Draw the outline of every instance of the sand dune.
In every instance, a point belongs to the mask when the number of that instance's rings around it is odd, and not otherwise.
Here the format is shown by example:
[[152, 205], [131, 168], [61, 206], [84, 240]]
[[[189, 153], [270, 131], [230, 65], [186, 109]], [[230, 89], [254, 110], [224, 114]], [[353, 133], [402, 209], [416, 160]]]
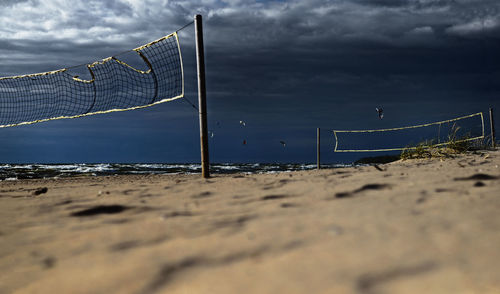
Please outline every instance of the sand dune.
[[363, 293], [500, 293], [500, 153], [483, 152], [442, 160], [412, 160], [377, 166], [259, 175], [238, 175], [218, 176], [205, 180], [196, 175], [87, 177], [62, 179], [6, 181], [0, 183], [0, 293]]

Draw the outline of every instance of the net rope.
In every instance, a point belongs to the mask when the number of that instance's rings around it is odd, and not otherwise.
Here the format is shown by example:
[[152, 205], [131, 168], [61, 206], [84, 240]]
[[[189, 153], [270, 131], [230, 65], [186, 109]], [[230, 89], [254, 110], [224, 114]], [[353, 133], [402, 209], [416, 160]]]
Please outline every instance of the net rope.
[[[335, 139], [335, 145], [334, 152], [370, 152], [393, 151], [413, 150], [419, 147], [406, 147], [375, 149], [338, 149], [339, 140], [337, 134], [340, 133], [372, 133], [379, 132], [396, 131], [409, 129], [413, 129], [431, 126], [436, 125], [440, 125], [478, 116], [481, 120], [482, 131], [481, 135], [476, 137], [463, 139], [454, 142], [464, 142], [476, 140], [485, 138], [485, 132], [484, 117], [482, 112], [477, 113], [452, 119], [436, 122], [430, 123], [411, 126], [402, 127], [394, 128], [378, 129], [366, 130], [333, 130], [334, 135]], [[431, 144], [435, 147], [444, 146], [450, 142], [444, 142], [443, 143]]]
[[147, 70], [141, 70], [121, 60], [117, 57], [125, 52], [85, 65], [91, 77], [85, 79], [70, 73], [72, 67], [48, 72], [7, 77], [0, 77], [0, 128], [36, 123], [65, 118], [76, 118], [91, 115], [144, 108], [184, 97], [184, 72], [178, 34], [176, 32], [139, 47], [128, 51], [136, 53], [147, 67]]

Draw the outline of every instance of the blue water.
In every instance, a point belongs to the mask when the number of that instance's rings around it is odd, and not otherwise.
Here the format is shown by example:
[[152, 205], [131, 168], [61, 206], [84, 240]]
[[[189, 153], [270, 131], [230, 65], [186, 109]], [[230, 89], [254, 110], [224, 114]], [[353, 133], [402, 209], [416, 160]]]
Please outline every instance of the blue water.
[[[201, 166], [198, 164], [132, 164], [101, 163], [97, 164], [0, 164], [0, 180], [36, 179], [45, 178], [54, 178], [78, 176], [84, 175], [89, 176], [121, 175], [134, 174], [192, 174], [201, 173]], [[262, 163], [252, 164], [213, 164], [210, 168], [211, 173], [216, 174], [225, 174], [244, 173], [248, 174], [263, 173], [271, 173], [306, 170], [311, 170], [316, 168], [315, 164], [267, 164]], [[325, 168], [334, 168], [352, 166], [343, 164], [321, 165]]]

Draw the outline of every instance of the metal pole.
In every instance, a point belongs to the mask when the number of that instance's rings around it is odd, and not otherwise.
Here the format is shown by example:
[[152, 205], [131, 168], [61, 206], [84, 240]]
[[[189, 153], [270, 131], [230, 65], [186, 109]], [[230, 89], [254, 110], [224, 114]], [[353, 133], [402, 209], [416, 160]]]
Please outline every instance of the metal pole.
[[491, 135], [492, 141], [492, 147], [494, 148], [496, 147], [495, 136], [494, 122], [493, 113], [493, 108], [489, 108], [490, 122]]
[[320, 128], [317, 128], [317, 169], [319, 170], [321, 168], [320, 159]]
[[203, 39], [202, 16], [200, 15], [195, 15], [194, 19], [195, 25], [196, 45], [197, 67], [198, 88], [199, 108], [200, 137], [201, 156], [202, 176], [204, 178], [210, 178], [209, 168], [208, 136], [206, 102], [206, 87], [205, 72], [204, 49]]

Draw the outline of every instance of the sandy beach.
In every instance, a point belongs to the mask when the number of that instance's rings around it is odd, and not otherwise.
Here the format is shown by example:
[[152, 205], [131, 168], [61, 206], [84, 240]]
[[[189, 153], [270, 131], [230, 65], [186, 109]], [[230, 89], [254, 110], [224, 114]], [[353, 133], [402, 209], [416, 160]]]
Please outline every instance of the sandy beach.
[[0, 293], [304, 293], [500, 293], [500, 155], [498, 150], [461, 155], [454, 158], [399, 161], [383, 165], [258, 175], [216, 175], [206, 180], [197, 175], [108, 176], [0, 182]]

